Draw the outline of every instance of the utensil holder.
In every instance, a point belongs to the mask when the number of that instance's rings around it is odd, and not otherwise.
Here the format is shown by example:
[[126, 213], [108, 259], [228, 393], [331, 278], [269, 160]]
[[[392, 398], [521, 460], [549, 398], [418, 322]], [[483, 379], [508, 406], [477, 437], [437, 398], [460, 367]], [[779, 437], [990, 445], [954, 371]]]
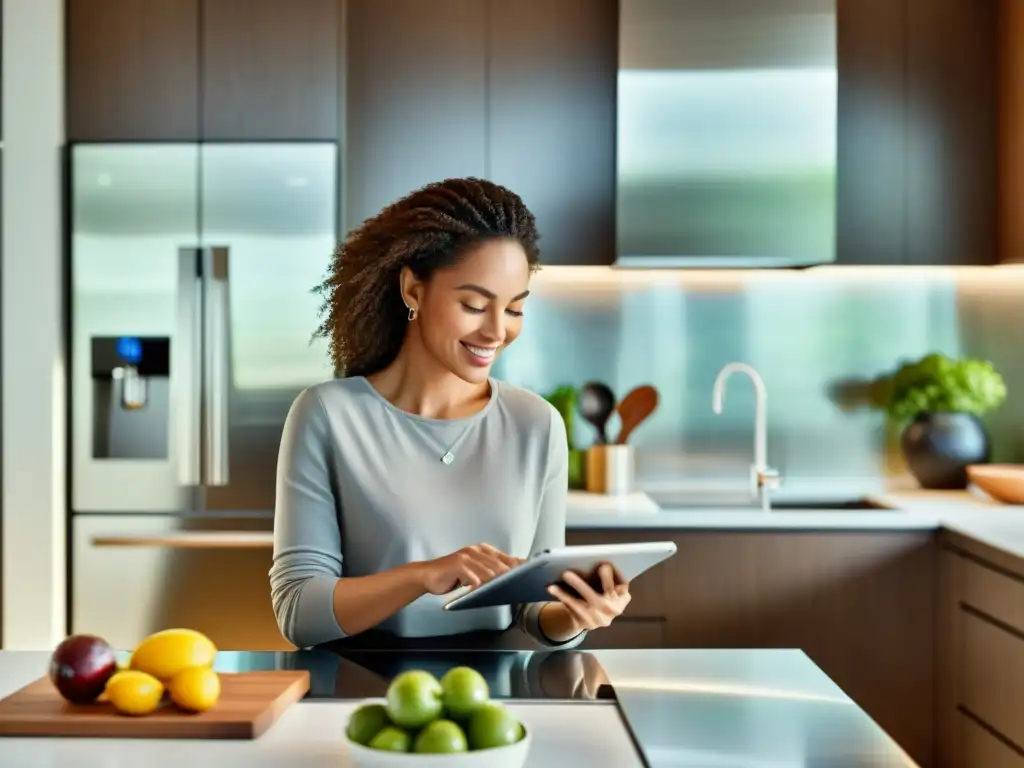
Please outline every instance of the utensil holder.
[[633, 446], [628, 444], [599, 444], [588, 448], [586, 459], [586, 492], [608, 495], [625, 495], [633, 492], [635, 481], [635, 454]]

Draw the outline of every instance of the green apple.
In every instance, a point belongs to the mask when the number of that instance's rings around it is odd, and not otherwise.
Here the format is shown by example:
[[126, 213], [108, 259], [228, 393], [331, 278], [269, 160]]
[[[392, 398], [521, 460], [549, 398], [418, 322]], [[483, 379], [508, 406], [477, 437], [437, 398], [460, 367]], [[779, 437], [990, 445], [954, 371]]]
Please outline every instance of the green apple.
[[468, 751], [468, 744], [466, 736], [462, 729], [454, 721], [443, 719], [437, 719], [425, 726], [417, 735], [414, 741], [412, 751], [418, 753], [431, 753], [440, 754], [459, 753]]
[[455, 719], [467, 719], [476, 709], [489, 702], [489, 687], [484, 677], [477, 670], [464, 666], [451, 668], [442, 678], [440, 682], [443, 692], [443, 704], [446, 712]]
[[394, 726], [387, 726], [377, 733], [370, 741], [368, 747], [378, 750], [393, 752], [409, 752], [411, 739], [408, 733]]
[[439, 717], [443, 710], [443, 692], [440, 684], [434, 676], [427, 672], [419, 670], [410, 670], [395, 677], [388, 687], [386, 695], [386, 711], [392, 722], [404, 728], [415, 730], [421, 728]]
[[361, 706], [354, 711], [350, 717], [346, 732], [349, 739], [354, 742], [366, 746], [382, 729], [391, 724], [384, 706], [379, 704], [369, 704]]
[[471, 715], [468, 725], [469, 743], [472, 749], [476, 750], [507, 746], [517, 742], [524, 737], [523, 725], [502, 705], [495, 702], [491, 702], [480, 707]]

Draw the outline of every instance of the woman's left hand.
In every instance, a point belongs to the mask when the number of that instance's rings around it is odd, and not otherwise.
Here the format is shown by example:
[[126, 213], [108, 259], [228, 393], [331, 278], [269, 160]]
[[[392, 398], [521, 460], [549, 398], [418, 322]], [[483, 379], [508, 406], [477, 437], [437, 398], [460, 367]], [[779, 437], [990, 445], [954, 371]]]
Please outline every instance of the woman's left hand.
[[597, 591], [575, 572], [566, 572], [563, 576], [565, 582], [579, 593], [580, 597], [574, 597], [564, 590], [555, 585], [549, 586], [549, 592], [560, 601], [581, 631], [595, 629], [609, 626], [615, 618], [622, 613], [631, 600], [628, 582], [616, 578], [617, 574], [610, 564], [602, 564], [598, 570], [603, 591]]

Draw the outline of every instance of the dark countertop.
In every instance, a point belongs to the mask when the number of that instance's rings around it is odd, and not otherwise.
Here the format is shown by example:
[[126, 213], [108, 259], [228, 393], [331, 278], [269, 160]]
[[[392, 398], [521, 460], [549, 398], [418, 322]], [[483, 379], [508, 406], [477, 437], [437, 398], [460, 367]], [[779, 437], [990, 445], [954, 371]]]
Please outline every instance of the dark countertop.
[[226, 671], [251, 671], [281, 669], [305, 669], [310, 671], [311, 687], [305, 701], [333, 701], [383, 697], [391, 679], [403, 671], [413, 669], [427, 670], [439, 678], [451, 667], [465, 665], [475, 668], [486, 677], [493, 698], [510, 701], [546, 701], [589, 700], [613, 697], [603, 670], [594, 654], [574, 651], [541, 653], [526, 651], [380, 651], [348, 650], [336, 652], [318, 650], [290, 652], [222, 652], [218, 654], [217, 667]]

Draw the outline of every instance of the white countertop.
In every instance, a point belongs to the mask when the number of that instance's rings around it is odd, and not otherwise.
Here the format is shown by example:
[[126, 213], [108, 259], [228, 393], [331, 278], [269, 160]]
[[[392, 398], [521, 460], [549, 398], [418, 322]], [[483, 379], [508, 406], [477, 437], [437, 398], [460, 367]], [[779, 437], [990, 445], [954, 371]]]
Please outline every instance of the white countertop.
[[[821, 508], [760, 510], [752, 507], [706, 504], [674, 505], [663, 502], [661, 508], [642, 492], [618, 499], [576, 492], [570, 494], [567, 521], [568, 530], [637, 530], [694, 531], [946, 531], [975, 541], [997, 553], [1019, 559], [1024, 570], [1024, 506], [1002, 505], [979, 493], [969, 491], [949, 492], [906, 490], [854, 493], [845, 488], [835, 501], [860, 497], [881, 509], [830, 509], [826, 502]], [[110, 546], [156, 546], [194, 548], [270, 548], [274, 544], [271, 531], [184, 531], [149, 535], [113, 528], [94, 537], [94, 542]], [[782, 498], [790, 503], [797, 498]]]
[[[208, 766], [253, 768], [291, 766], [306, 768], [350, 768], [342, 732], [348, 715], [358, 704], [353, 701], [304, 701], [289, 707], [260, 738], [253, 740], [188, 740], [0, 737], [0, 765], [4, 768], [123, 768], [171, 768]], [[570, 765], [614, 765], [618, 768], [642, 768], [642, 763], [614, 701], [577, 704], [571, 702], [531, 703], [509, 702], [508, 706], [534, 734], [528, 764], [545, 768], [563, 768]], [[49, 653], [26, 651], [22, 652], [0, 652], [0, 699], [41, 676], [45, 671]]]
[[[995, 527], [1017, 518], [1024, 524], [1024, 506], [1001, 505], [973, 492], [935, 492], [916, 490], [875, 491], [861, 492], [847, 488], [829, 498], [824, 493], [812, 496], [820, 506], [803, 509], [773, 508], [766, 512], [752, 505], [705, 503], [681, 501], [685, 494], [663, 500], [658, 512], [607, 511], [581, 497], [576, 499], [567, 514], [567, 528], [572, 529], [605, 528], [623, 528], [688, 530], [936, 530], [947, 520], [952, 524], [974, 527], [980, 520]], [[838, 507], [843, 501], [864, 500], [877, 509], [843, 509]], [[778, 497], [782, 504], [803, 501], [800, 495]], [[1024, 554], [1024, 538], [1020, 551]]]
[[849, 510], [822, 508], [794, 510], [774, 509], [767, 512], [738, 506], [671, 506], [664, 503], [660, 512], [647, 514], [588, 512], [569, 513], [568, 524], [569, 529], [601, 529], [687, 531], [909, 531], [940, 531], [949, 542], [1024, 575], [1024, 505], [1003, 505], [976, 490], [948, 491], [900, 490], [860, 493], [844, 493], [835, 500], [860, 498], [882, 509]]
[[823, 508], [799, 510], [773, 510], [765, 512], [758, 509], [726, 506], [699, 506], [695, 507], [665, 507], [657, 514], [614, 514], [592, 513], [568, 515], [567, 528], [571, 530], [606, 529], [639, 529], [685, 531], [774, 530], [808, 531], [849, 530], [934, 530], [938, 525], [937, 520], [928, 514], [907, 514], [904, 510], [888, 509], [846, 511]]
[[936, 530], [941, 530], [950, 541], [984, 558], [995, 559], [998, 564], [1024, 574], [1024, 505], [1005, 505], [994, 501], [983, 494], [970, 491], [942, 492], [921, 490], [878, 495], [870, 498], [876, 503], [894, 508], [909, 517], [932, 522]]

